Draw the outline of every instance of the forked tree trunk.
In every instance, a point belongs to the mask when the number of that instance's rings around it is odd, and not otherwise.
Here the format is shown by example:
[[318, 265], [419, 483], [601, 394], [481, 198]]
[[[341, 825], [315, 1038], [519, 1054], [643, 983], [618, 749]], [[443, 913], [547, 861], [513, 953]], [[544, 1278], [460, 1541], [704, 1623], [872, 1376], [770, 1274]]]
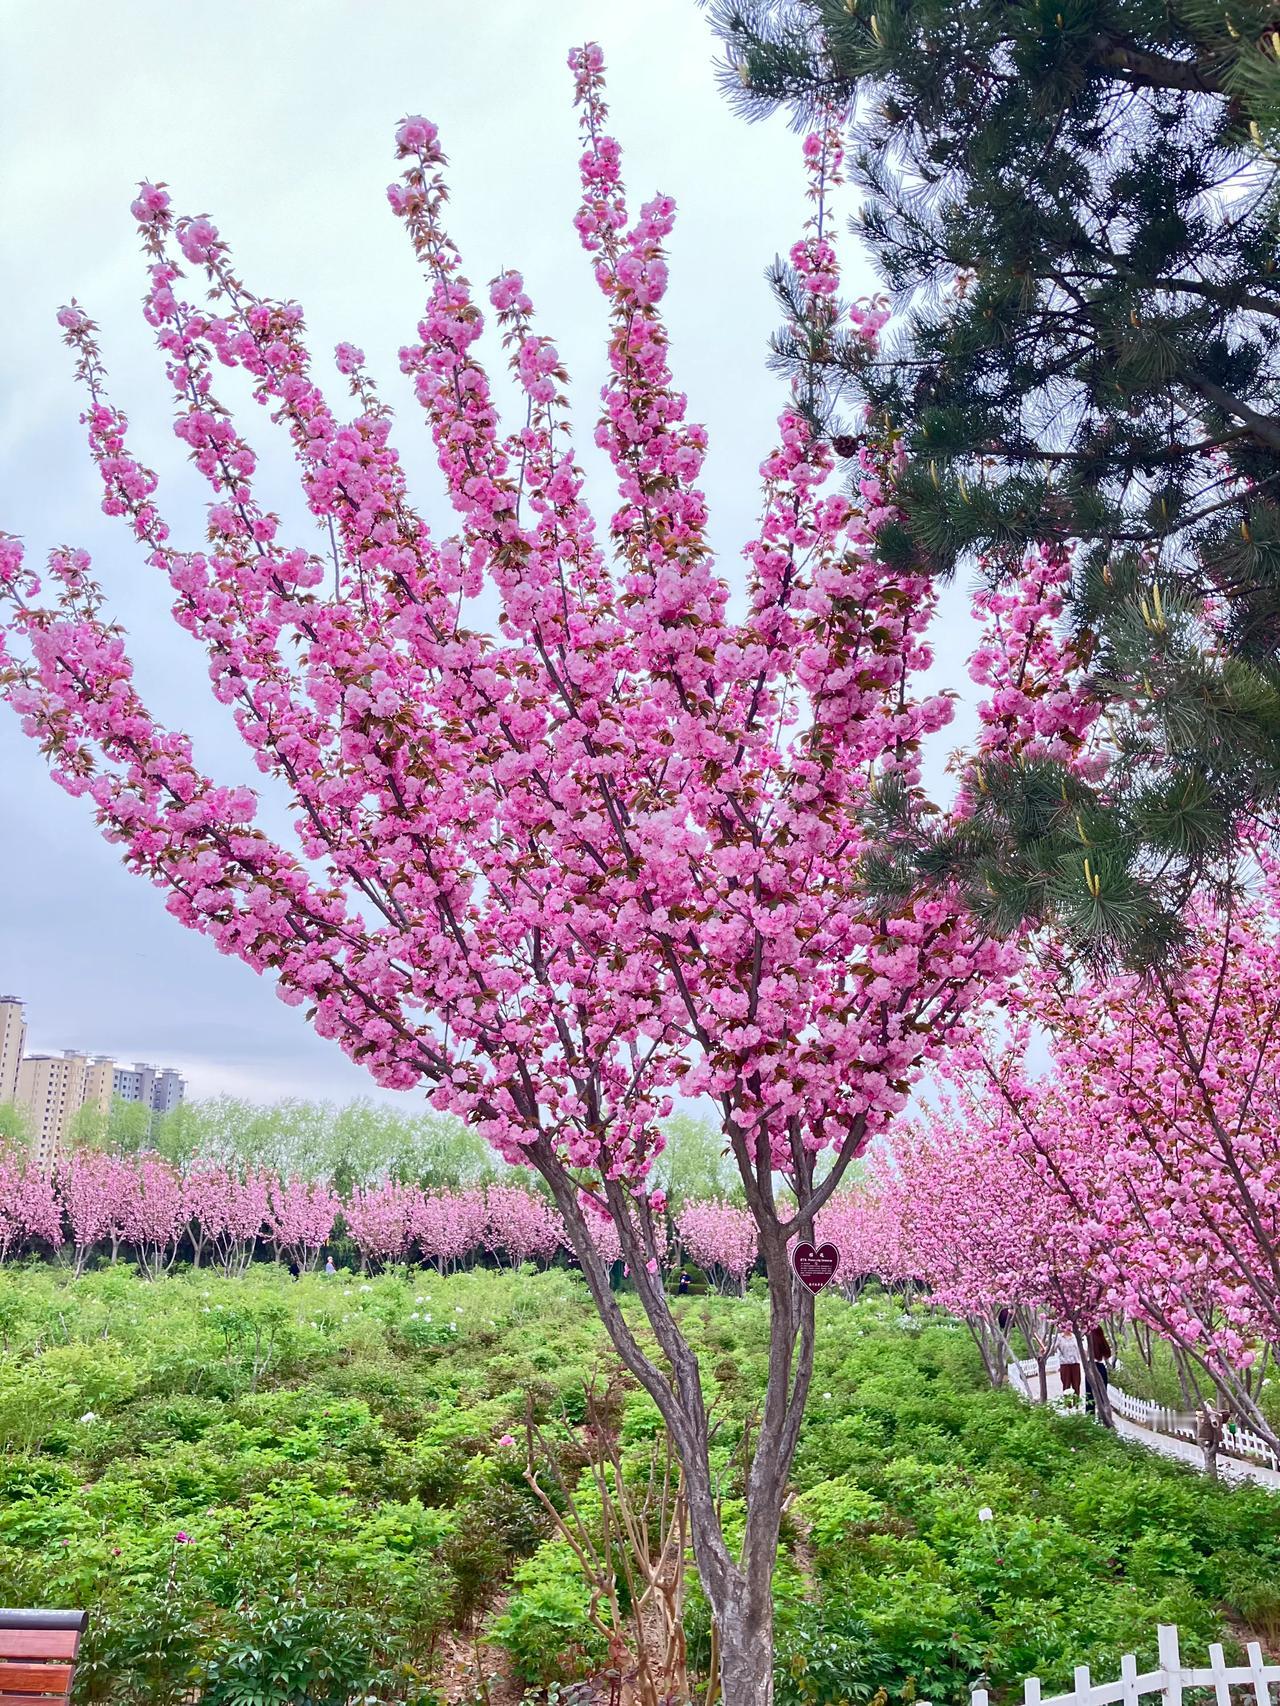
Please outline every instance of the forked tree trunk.
[[[657, 1266], [649, 1214], [641, 1203], [639, 1226], [632, 1218], [632, 1202], [618, 1184], [606, 1179], [600, 1187], [619, 1235], [640, 1302], [662, 1355], [658, 1362], [641, 1346], [624, 1316], [579, 1201], [578, 1187], [547, 1142], [530, 1145], [529, 1159], [548, 1181], [601, 1318], [622, 1360], [654, 1400], [682, 1464], [692, 1546], [701, 1584], [711, 1608], [720, 1663], [721, 1706], [772, 1706], [773, 1629], [772, 1588], [783, 1504], [813, 1368], [815, 1300], [790, 1272], [790, 1240], [812, 1236], [812, 1217], [826, 1195], [816, 1197], [811, 1176], [803, 1178], [805, 1210], [784, 1223], [773, 1206], [771, 1181], [762, 1182], [739, 1160], [759, 1231], [770, 1302], [769, 1363], [762, 1408], [742, 1446], [746, 1472], [746, 1518], [740, 1555], [731, 1553], [720, 1519], [718, 1485], [710, 1464], [711, 1429], [696, 1355], [675, 1321]], [[811, 1168], [811, 1158], [798, 1154], [799, 1165]], [[839, 1182], [838, 1171], [830, 1179], [827, 1195]]]

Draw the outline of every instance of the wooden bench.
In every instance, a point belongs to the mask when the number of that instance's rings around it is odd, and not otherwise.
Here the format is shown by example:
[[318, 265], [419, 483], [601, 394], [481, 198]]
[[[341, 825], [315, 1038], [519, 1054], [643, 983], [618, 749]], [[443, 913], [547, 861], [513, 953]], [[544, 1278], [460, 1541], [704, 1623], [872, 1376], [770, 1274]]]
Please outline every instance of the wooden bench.
[[52, 1706], [68, 1700], [81, 1638], [87, 1623], [87, 1613], [80, 1611], [0, 1609], [0, 1706]]

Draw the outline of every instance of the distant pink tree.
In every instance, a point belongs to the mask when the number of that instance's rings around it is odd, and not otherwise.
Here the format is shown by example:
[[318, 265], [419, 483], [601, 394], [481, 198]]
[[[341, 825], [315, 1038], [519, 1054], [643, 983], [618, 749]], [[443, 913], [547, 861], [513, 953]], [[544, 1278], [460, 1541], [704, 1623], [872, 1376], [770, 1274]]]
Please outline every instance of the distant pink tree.
[[1048, 1303], [1056, 1268], [1069, 1261], [1070, 1228], [1053, 1222], [1051, 1200], [1042, 1183], [1016, 1155], [1000, 1146], [983, 1126], [971, 1126], [961, 1114], [932, 1113], [918, 1140], [900, 1144], [895, 1157], [902, 1176], [901, 1199], [906, 1218], [905, 1239], [916, 1274], [928, 1287], [933, 1299], [968, 1323], [993, 1384], [1003, 1385], [1010, 1356], [1007, 1328], [1018, 1307], [1048, 1311], [1050, 1321], [1057, 1316]]
[[185, 1222], [183, 1181], [176, 1168], [164, 1158], [152, 1153], [144, 1153], [131, 1160], [132, 1184], [126, 1195], [123, 1229], [125, 1239], [133, 1245], [143, 1269], [153, 1277], [168, 1270], [175, 1258]]
[[342, 1210], [348, 1231], [360, 1252], [362, 1270], [373, 1264], [402, 1259], [407, 1252], [413, 1223], [422, 1194], [416, 1187], [405, 1186], [393, 1181], [385, 1181], [373, 1186], [356, 1188]]
[[314, 1266], [320, 1250], [331, 1237], [335, 1222], [342, 1205], [337, 1195], [328, 1184], [309, 1182], [296, 1177], [285, 1180], [273, 1176], [268, 1178], [266, 1222], [268, 1234], [278, 1253], [296, 1262], [300, 1269], [308, 1269]]
[[75, 1256], [75, 1273], [81, 1273], [95, 1246], [104, 1242], [110, 1243], [112, 1261], [117, 1260], [120, 1245], [125, 1237], [138, 1187], [136, 1171], [124, 1159], [102, 1151], [87, 1149], [76, 1151], [60, 1170], [58, 1184], [71, 1232]]
[[488, 1214], [484, 1194], [479, 1188], [460, 1191], [433, 1191], [414, 1195], [409, 1206], [409, 1239], [424, 1261], [434, 1264], [442, 1275], [459, 1265], [482, 1245]]
[[266, 1234], [271, 1176], [265, 1169], [246, 1169], [242, 1175], [230, 1168], [225, 1172], [224, 1191], [218, 1227], [212, 1241], [227, 1274], [243, 1273], [252, 1259], [257, 1241]]
[[206, 1248], [225, 1232], [229, 1209], [230, 1177], [226, 1166], [197, 1160], [188, 1170], [183, 1184], [183, 1214], [192, 1248], [194, 1266], [201, 1266]]
[[35, 1242], [47, 1243], [57, 1249], [62, 1243], [62, 1207], [51, 1180], [34, 1165], [25, 1151], [14, 1148], [0, 1151], [0, 1263]]
[[485, 1193], [484, 1247], [493, 1254], [504, 1255], [513, 1267], [535, 1260], [549, 1261], [564, 1241], [563, 1222], [544, 1200], [517, 1186], [490, 1185]]
[[758, 1232], [755, 1220], [746, 1210], [725, 1202], [709, 1200], [687, 1202], [678, 1214], [676, 1224], [680, 1240], [697, 1266], [707, 1272], [721, 1291], [732, 1289], [740, 1294], [745, 1292], [747, 1277], [758, 1258]]
[[866, 1189], [840, 1191], [823, 1209], [816, 1220], [815, 1241], [820, 1244], [830, 1244], [838, 1251], [839, 1259], [833, 1282], [851, 1302], [858, 1296], [866, 1279], [873, 1274], [882, 1274], [883, 1242], [880, 1219], [884, 1198]]
[[894, 1164], [891, 1150], [881, 1149], [869, 1158], [864, 1178], [857, 1191], [859, 1210], [852, 1220], [843, 1223], [837, 1214], [824, 1235], [841, 1250], [841, 1263], [852, 1284], [859, 1262], [865, 1262], [865, 1273], [872, 1274], [889, 1288], [899, 1289], [908, 1303], [913, 1299], [921, 1275], [915, 1261], [917, 1253], [909, 1239], [910, 1215], [906, 1188], [901, 1174]]

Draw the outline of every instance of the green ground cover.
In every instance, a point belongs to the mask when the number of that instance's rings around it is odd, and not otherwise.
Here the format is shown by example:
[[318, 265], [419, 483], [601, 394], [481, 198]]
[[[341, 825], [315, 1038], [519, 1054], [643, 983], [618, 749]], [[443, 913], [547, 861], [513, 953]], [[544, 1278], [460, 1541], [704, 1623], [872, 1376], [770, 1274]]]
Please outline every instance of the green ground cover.
[[[478, 1654], [476, 1681], [448, 1698], [481, 1701], [480, 1676], [501, 1667], [507, 1688], [539, 1701], [601, 1666], [601, 1644], [585, 1624], [586, 1588], [524, 1479], [524, 1422], [529, 1399], [571, 1485], [586, 1459], [582, 1432], [587, 1384], [611, 1385], [624, 1464], [647, 1464], [658, 1422], [648, 1398], [620, 1378], [581, 1284], [571, 1273], [302, 1278], [263, 1265], [237, 1280], [196, 1272], [149, 1284], [118, 1268], [82, 1277], [40, 1266], [0, 1275], [0, 1603], [92, 1608], [78, 1699], [155, 1705], [191, 1698], [237, 1706], [371, 1697], [435, 1702], [464, 1639]], [[1032, 1671], [1061, 1684], [1080, 1661], [1113, 1675], [1121, 1651], [1152, 1652], [1157, 1622], [1178, 1622], [1188, 1652], [1254, 1628], [1271, 1644], [1280, 1634], [1280, 1498], [1261, 1489], [1224, 1489], [1121, 1443], [1083, 1418], [1060, 1418], [988, 1389], [967, 1336], [952, 1324], [872, 1296], [855, 1305], [821, 1299], [818, 1362], [778, 1577], [778, 1706], [891, 1698], [962, 1702], [980, 1674], [999, 1692]], [[753, 1297], [680, 1299], [723, 1423], [716, 1444], [729, 1523], [741, 1482], [741, 1425], [763, 1385], [765, 1304]], [[706, 1613], [694, 1593], [688, 1620], [694, 1660], [707, 1652]]]

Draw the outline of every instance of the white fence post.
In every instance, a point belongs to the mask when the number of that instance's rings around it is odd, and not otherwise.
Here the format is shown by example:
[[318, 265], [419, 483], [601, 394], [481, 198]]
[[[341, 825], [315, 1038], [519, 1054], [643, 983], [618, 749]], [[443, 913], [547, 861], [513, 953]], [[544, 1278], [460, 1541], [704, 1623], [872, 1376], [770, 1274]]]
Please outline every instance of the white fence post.
[[1222, 1645], [1214, 1642], [1209, 1648], [1210, 1662], [1210, 1675], [1216, 1698], [1216, 1706], [1232, 1706], [1229, 1677]]
[[1271, 1706], [1271, 1697], [1269, 1684], [1265, 1672], [1261, 1649], [1258, 1641], [1250, 1641], [1247, 1648], [1249, 1661], [1250, 1679], [1253, 1689], [1255, 1706]]
[[1161, 1676], [1161, 1686], [1164, 1706], [1182, 1706], [1183, 1683], [1177, 1626], [1159, 1625], [1158, 1630], [1158, 1657]]
[[1121, 1666], [1121, 1680], [1123, 1688], [1122, 1700], [1124, 1706], [1137, 1706], [1141, 1698], [1137, 1680], [1138, 1676], [1136, 1656], [1130, 1652], [1122, 1655]]

